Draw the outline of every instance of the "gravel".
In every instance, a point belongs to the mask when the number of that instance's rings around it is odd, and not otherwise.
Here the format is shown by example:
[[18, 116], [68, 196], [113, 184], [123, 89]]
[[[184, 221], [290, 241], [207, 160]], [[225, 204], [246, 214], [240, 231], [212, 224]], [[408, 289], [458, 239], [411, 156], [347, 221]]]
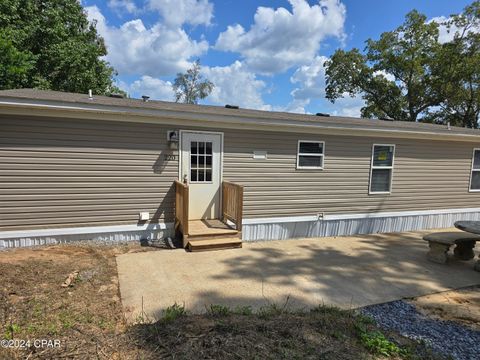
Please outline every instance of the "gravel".
[[480, 332], [468, 328], [452, 321], [445, 321], [433, 319], [420, 314], [412, 304], [400, 300], [393, 302], [365, 307], [360, 310], [361, 313], [374, 319], [378, 326], [387, 330], [393, 330], [408, 338], [423, 342], [435, 352], [447, 357], [460, 360], [480, 359]]

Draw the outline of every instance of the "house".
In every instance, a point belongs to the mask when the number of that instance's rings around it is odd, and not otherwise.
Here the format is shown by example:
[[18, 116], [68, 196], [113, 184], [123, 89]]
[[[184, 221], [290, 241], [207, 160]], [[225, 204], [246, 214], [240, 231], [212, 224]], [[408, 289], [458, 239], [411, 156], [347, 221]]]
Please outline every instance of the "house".
[[220, 219], [228, 223], [229, 227], [216, 226], [217, 235], [240, 230], [243, 241], [263, 240], [401, 231], [452, 226], [456, 219], [480, 219], [480, 134], [478, 130], [429, 124], [296, 114], [239, 109], [233, 106], [221, 107], [100, 96], [24, 89], [0, 91], [0, 247], [23, 246], [78, 239], [131, 240], [172, 236], [175, 230], [184, 240], [193, 235], [194, 221]]

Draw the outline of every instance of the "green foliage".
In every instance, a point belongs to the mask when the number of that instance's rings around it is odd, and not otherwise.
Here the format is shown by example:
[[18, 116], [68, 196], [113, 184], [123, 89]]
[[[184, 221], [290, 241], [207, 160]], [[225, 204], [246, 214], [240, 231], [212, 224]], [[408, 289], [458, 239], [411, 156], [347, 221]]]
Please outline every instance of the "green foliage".
[[6, 30], [2, 29], [0, 32], [0, 52], [2, 56], [0, 59], [0, 89], [7, 89], [17, 87], [22, 87], [28, 84], [28, 77], [34, 66], [34, 58], [32, 54], [20, 51], [16, 48], [12, 40], [12, 36]]
[[17, 324], [12, 323], [8, 325], [4, 334], [4, 338], [8, 340], [10, 340], [14, 338], [15, 334], [19, 333], [21, 331], [21, 327]]
[[377, 330], [371, 330], [374, 323], [373, 319], [362, 315], [357, 315], [355, 319], [355, 327], [359, 339], [363, 346], [369, 351], [374, 354], [389, 357], [395, 356], [408, 357], [410, 355], [408, 350], [400, 347], [396, 344], [385, 337], [383, 333]]
[[185, 305], [180, 305], [176, 303], [171, 306], [166, 308], [163, 312], [163, 320], [166, 322], [171, 322], [182, 316], [186, 316], [187, 312], [184, 306]]
[[454, 34], [454, 40], [443, 44], [439, 43], [439, 24], [435, 22], [427, 22], [426, 16], [414, 10], [407, 15], [404, 24], [392, 31], [383, 33], [378, 40], [367, 39], [364, 53], [355, 48], [349, 51], [337, 50], [326, 64], [326, 98], [333, 102], [345, 96], [362, 96], [366, 103], [362, 110], [362, 116], [366, 117], [389, 118], [406, 121], [432, 121], [444, 123], [449, 122], [455, 125], [477, 127], [480, 111], [480, 32], [470, 30], [480, 28], [480, 1], [475, 1], [460, 14], [454, 16], [441, 26], [447, 26]]
[[[416, 121], [419, 115], [431, 106], [439, 105], [439, 100], [435, 93], [430, 91], [432, 79], [430, 75], [432, 63], [431, 54], [438, 46], [438, 24], [434, 22], [427, 24], [426, 17], [416, 11], [412, 11], [407, 16], [404, 24], [393, 31], [383, 33], [379, 40], [366, 40], [366, 54], [362, 54], [357, 48], [349, 51], [338, 50], [326, 64], [326, 74], [327, 82], [326, 97], [333, 102], [347, 93], [352, 96], [362, 93], [367, 105], [362, 110], [362, 117], [389, 117], [397, 120]], [[389, 79], [386, 75], [393, 76], [395, 80]]]
[[209, 306], [211, 307], [207, 307], [207, 313], [209, 316], [216, 317], [222, 317], [227, 316], [231, 314], [231, 311], [229, 307], [224, 305], [213, 304]]
[[240, 315], [249, 316], [253, 314], [253, 311], [251, 306], [237, 306], [233, 311], [234, 314]]
[[0, 89], [32, 87], [62, 91], [79, 92], [86, 92], [91, 89], [98, 94], [105, 94], [115, 90], [112, 79], [116, 73], [106, 61], [102, 59], [107, 53], [103, 40], [98, 34], [94, 24], [90, 24], [82, 7], [77, 0], [47, 0], [43, 1], [29, 0], [1, 0], [0, 5], [0, 53], [7, 55], [0, 57]]
[[268, 304], [260, 307], [257, 312], [258, 317], [262, 319], [268, 319], [272, 317], [280, 315], [286, 312], [287, 312], [286, 306], [279, 306], [278, 304], [274, 303], [270, 303]]
[[199, 99], [204, 99], [210, 94], [214, 87], [214, 84], [207, 79], [203, 79], [203, 77], [200, 73], [201, 66], [199, 60], [196, 60], [191, 69], [188, 69], [186, 73], [178, 73], [172, 86], [175, 93], [175, 101], [191, 104], [197, 104]]
[[438, 90], [444, 100], [439, 111], [430, 112], [427, 118], [432, 121], [444, 123], [449, 122], [454, 125], [476, 128], [480, 127], [478, 123], [480, 112], [480, 31], [480, 1], [476, 1], [465, 9], [463, 13], [455, 16], [445, 24], [453, 36], [453, 40], [442, 45], [438, 55], [437, 65], [433, 70], [433, 76], [444, 81], [438, 82]]
[[404, 355], [404, 351], [398, 346], [394, 343], [387, 339], [381, 332], [377, 331], [373, 331], [371, 332], [361, 332], [359, 335], [360, 340], [365, 347], [372, 353], [389, 357], [397, 355]]
[[343, 310], [338, 307], [330, 305], [321, 304], [311, 309], [310, 310], [311, 313], [318, 313], [324, 315], [331, 315], [341, 317], [347, 317], [352, 316], [352, 312], [348, 310]]

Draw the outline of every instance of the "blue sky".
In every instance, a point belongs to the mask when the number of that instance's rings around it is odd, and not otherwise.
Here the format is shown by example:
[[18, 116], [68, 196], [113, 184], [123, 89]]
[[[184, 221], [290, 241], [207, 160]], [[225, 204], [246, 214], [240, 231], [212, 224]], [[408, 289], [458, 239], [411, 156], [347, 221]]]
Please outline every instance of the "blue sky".
[[406, 0], [396, 1], [374, 0], [316, 0], [243, 1], [181, 0], [81, 0], [90, 19], [97, 21], [97, 29], [105, 39], [108, 51], [107, 59], [118, 71], [117, 83], [133, 97], [148, 95], [155, 99], [173, 101], [171, 85], [176, 73], [185, 71], [195, 59], [200, 58], [204, 74], [216, 85], [214, 91], [203, 103], [223, 105], [229, 103], [248, 108], [297, 112], [326, 112], [339, 115], [358, 116], [363, 103], [361, 98], [345, 98], [333, 104], [324, 99], [325, 82], [323, 64], [337, 48], [350, 49], [354, 47], [363, 49], [365, 40], [378, 38], [382, 32], [392, 30], [401, 24], [409, 11], [416, 9], [427, 15], [428, 19], [440, 20], [460, 11], [471, 1], [455, 0]]

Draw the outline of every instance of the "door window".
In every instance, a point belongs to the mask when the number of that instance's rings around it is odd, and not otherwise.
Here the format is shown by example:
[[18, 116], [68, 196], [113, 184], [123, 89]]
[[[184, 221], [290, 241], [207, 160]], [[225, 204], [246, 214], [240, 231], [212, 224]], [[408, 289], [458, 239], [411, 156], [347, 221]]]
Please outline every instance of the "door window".
[[212, 181], [212, 142], [206, 141], [191, 141], [190, 162], [190, 182], [195, 183], [206, 183]]

